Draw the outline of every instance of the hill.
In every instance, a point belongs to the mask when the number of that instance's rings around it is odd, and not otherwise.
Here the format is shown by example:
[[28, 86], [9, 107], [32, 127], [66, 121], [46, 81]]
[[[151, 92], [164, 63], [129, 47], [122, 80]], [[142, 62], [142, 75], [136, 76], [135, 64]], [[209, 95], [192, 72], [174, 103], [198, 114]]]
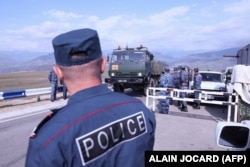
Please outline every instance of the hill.
[[223, 55], [236, 55], [238, 50], [241, 48], [229, 48], [231, 49], [220, 50], [222, 51], [217, 51], [202, 53], [193, 54], [176, 60], [170, 63], [169, 63], [172, 67], [180, 65], [186, 65], [190, 67], [190, 68], [194, 68], [198, 67], [201, 70], [208, 70], [221, 71], [226, 69], [226, 67], [229, 67], [235, 65], [237, 61], [236, 62], [236, 58], [233, 58], [223, 57]]
[[[158, 51], [152, 51], [155, 57], [155, 60], [159, 60], [165, 62], [171, 67], [179, 65], [186, 65], [192, 68], [198, 67], [202, 70], [215, 70], [219, 71], [223, 70], [227, 67], [232, 66], [237, 63], [235, 58], [224, 58], [223, 55], [227, 54], [231, 55], [235, 55], [240, 48], [232, 48], [228, 49], [203, 53], [192, 54], [185, 56], [174, 56], [167, 53], [162, 53]], [[55, 62], [54, 58], [53, 53], [36, 53], [32, 54], [29, 52], [27, 52], [27, 57], [23, 51], [20, 55], [19, 52], [7, 52], [9, 53], [0, 52], [0, 58], [1, 60], [0, 65], [0, 73], [6, 73], [24, 71], [49, 71]], [[107, 55], [108, 51], [103, 51], [104, 55]]]

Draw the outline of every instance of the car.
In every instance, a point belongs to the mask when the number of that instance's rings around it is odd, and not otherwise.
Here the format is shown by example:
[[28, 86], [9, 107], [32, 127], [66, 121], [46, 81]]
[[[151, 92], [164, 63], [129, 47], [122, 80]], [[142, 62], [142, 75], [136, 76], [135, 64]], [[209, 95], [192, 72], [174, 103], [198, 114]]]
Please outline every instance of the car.
[[250, 151], [250, 120], [245, 120], [241, 122], [218, 122], [216, 127], [215, 130], [215, 136], [216, 144], [221, 147], [226, 148], [231, 151]]
[[[226, 90], [226, 86], [223, 80], [224, 77], [222, 72], [214, 71], [199, 71], [199, 72], [202, 76], [201, 91], [218, 92], [225, 92]], [[207, 97], [208, 100], [212, 100], [217, 99], [217, 100], [221, 99], [224, 100], [224, 95], [220, 95], [208, 94]], [[205, 98], [203, 94], [202, 99]]]

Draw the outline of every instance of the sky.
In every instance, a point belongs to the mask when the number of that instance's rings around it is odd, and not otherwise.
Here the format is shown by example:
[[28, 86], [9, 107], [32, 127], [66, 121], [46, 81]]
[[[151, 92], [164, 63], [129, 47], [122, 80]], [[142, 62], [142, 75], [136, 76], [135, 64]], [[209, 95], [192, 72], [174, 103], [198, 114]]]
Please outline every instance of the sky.
[[102, 50], [112, 50], [118, 46], [125, 47], [136, 47], [140, 45], [144, 45], [150, 49], [162, 49], [172, 51], [203, 51], [220, 50], [235, 47], [243, 47], [250, 43], [250, 0], [148, 0], [93, 0], [89, 1], [83, 0], [12, 0], [4, 1], [0, 1], [0, 51], [16, 51], [53, 52], [51, 41], [56, 36], [62, 33], [76, 29], [87, 28], [91, 28], [97, 30], [100, 38]]

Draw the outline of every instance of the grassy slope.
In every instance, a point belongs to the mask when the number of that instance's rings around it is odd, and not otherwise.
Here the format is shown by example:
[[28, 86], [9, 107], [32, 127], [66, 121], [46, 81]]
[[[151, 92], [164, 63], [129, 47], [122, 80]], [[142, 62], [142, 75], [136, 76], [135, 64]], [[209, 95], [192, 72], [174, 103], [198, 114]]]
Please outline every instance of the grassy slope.
[[[48, 79], [48, 75], [49, 71], [38, 71], [36, 72], [20, 72], [12, 73], [0, 74], [0, 92], [11, 90], [26, 89], [40, 88], [49, 87], [50, 85]], [[106, 71], [103, 75], [103, 78], [107, 76], [107, 72]]]

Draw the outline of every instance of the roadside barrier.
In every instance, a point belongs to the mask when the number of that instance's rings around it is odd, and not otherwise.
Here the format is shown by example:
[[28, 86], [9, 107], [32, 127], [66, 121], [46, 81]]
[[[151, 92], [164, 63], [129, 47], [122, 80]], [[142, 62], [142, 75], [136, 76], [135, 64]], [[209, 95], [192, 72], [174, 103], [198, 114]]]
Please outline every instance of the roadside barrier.
[[[40, 99], [40, 95], [49, 94], [51, 93], [51, 87], [46, 87], [44, 88], [29, 89], [19, 90], [10, 90], [2, 92], [0, 92], [0, 101], [3, 100], [18, 98], [32, 96], [37, 96], [37, 99]], [[63, 92], [63, 86], [58, 86], [57, 88], [57, 92]], [[112, 89], [111, 87], [108, 88]]]
[[[0, 93], [0, 100], [4, 100], [18, 98], [32, 96], [37, 96], [37, 99], [40, 99], [40, 95], [49, 94], [51, 93], [51, 87], [47, 87], [45, 88], [28, 89], [24, 90], [12, 90], [1, 92]], [[62, 92], [62, 86], [60, 86], [57, 88], [57, 92]]]
[[[217, 92], [204, 91], [190, 90], [175, 89], [171, 88], [155, 87], [150, 87], [147, 89], [146, 98], [146, 106], [151, 109], [152, 109], [153, 113], [156, 109], [156, 100], [167, 99], [171, 99], [175, 101], [181, 101], [192, 102], [199, 101], [202, 103], [220, 105], [228, 106], [227, 121], [230, 122], [231, 120], [231, 114], [232, 108], [233, 106], [234, 110], [233, 122], [237, 122], [238, 102], [239, 98], [237, 93]], [[185, 98], [180, 97], [181, 92], [185, 93], [189, 94], [187, 95], [194, 94], [195, 91], [199, 93], [199, 99], [191, 98], [193, 97], [188, 96]], [[210, 95], [216, 95], [225, 96], [224, 100], [209, 100], [208, 96], [212, 96]], [[168, 96], [159, 95], [160, 90], [161, 91], [166, 91], [167, 89], [170, 93], [170, 95]]]

